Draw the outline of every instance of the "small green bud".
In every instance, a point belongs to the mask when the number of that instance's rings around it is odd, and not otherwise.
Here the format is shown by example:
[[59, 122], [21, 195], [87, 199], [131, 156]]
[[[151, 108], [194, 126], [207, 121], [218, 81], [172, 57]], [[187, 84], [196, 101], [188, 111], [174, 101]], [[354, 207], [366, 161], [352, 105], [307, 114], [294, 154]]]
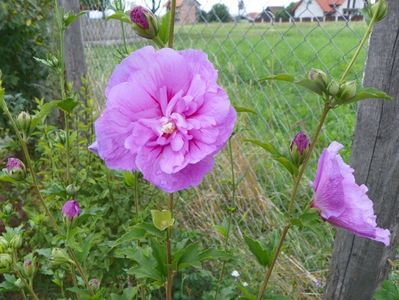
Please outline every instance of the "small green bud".
[[11, 238], [10, 242], [10, 246], [14, 249], [16, 249], [22, 246], [22, 238], [21, 234], [15, 233], [15, 235]]
[[337, 102], [337, 104], [344, 104], [345, 102], [345, 101], [349, 100], [355, 96], [356, 94], [356, 82], [354, 81], [348, 81], [341, 85], [337, 98], [339, 99]]
[[51, 261], [54, 266], [59, 265], [73, 264], [73, 262], [65, 250], [60, 248], [53, 248], [51, 255]]
[[30, 132], [32, 119], [31, 115], [29, 113], [22, 111], [18, 116], [16, 120], [17, 126], [28, 136]]
[[79, 187], [73, 184], [71, 184], [66, 187], [66, 191], [68, 195], [72, 195], [72, 196], [76, 194], [79, 190]]
[[171, 211], [167, 210], [161, 210], [163, 211], [155, 210], [151, 210], [151, 213], [154, 226], [158, 229], [162, 231], [170, 227], [174, 224], [174, 218], [172, 218], [172, 214]]
[[327, 92], [332, 96], [336, 96], [338, 94], [340, 87], [337, 81], [333, 79], [332, 79], [328, 85], [327, 88]]
[[376, 3], [371, 6], [371, 14], [373, 14], [369, 17], [372, 18], [375, 14], [375, 21], [378, 22], [385, 18], [388, 12], [388, 6], [385, 0], [378, 0]]
[[321, 70], [313, 68], [309, 71], [308, 76], [308, 78], [313, 81], [317, 81], [325, 87], [326, 86], [328, 81], [328, 77], [326, 73]]
[[1, 255], [0, 253], [0, 270], [3, 269], [4, 269], [8, 270], [12, 263], [12, 259], [11, 255], [6, 253], [2, 253]]
[[7, 250], [9, 247], [10, 246], [8, 241], [2, 236], [0, 238], [0, 251], [1, 253], [7, 251]]
[[18, 278], [14, 283], [14, 285], [21, 289], [24, 287], [23, 280], [22, 282], [21, 278]]

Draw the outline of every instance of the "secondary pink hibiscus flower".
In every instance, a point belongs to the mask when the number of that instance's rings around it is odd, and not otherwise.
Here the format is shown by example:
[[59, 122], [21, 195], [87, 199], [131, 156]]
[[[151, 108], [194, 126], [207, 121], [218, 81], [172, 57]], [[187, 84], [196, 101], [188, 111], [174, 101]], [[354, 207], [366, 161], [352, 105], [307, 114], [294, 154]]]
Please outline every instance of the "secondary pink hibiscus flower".
[[318, 167], [315, 180], [313, 184], [314, 194], [312, 206], [320, 210], [321, 217], [328, 222], [334, 225], [345, 229], [359, 236], [364, 237], [384, 243], [385, 245], [389, 245], [390, 241], [390, 231], [377, 227], [376, 218], [373, 209], [373, 204], [366, 194], [368, 190], [365, 185], [358, 186], [353, 175], [353, 170], [349, 165], [345, 164], [338, 152], [344, 147], [337, 142], [332, 142], [328, 148], [323, 151], [318, 163]]
[[167, 47], [158, 51], [151, 47], [146, 47], [134, 52], [116, 67], [108, 83], [105, 93], [107, 99], [105, 110], [95, 123], [96, 141], [91, 147], [105, 162], [108, 168], [126, 170], [139, 170], [148, 181], [167, 192], [172, 192], [198, 185], [204, 177], [213, 167], [215, 154], [221, 150], [231, 135], [237, 114], [231, 105], [227, 95], [217, 83], [218, 74], [203, 52], [195, 50], [176, 51]]

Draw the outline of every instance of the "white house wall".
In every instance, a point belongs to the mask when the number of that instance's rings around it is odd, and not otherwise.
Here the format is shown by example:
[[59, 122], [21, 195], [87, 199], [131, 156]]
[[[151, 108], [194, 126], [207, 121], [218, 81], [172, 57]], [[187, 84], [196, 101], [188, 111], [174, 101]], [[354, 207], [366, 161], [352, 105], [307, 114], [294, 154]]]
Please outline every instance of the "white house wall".
[[315, 0], [303, 0], [300, 5], [299, 5], [295, 11], [295, 13], [294, 17], [297, 18], [312, 18], [318, 17], [320, 18], [324, 16], [324, 12], [323, 11], [320, 7]]

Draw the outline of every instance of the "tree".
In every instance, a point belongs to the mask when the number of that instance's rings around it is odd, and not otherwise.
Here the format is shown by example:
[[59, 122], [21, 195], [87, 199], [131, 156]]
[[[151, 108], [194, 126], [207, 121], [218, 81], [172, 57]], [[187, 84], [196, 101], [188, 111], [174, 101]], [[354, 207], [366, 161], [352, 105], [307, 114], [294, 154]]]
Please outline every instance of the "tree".
[[198, 22], [200, 23], [204, 23], [208, 22], [208, 15], [206, 11], [202, 10], [200, 10], [199, 13]]
[[104, 11], [109, 3], [109, 0], [80, 0], [80, 5], [82, 10], [95, 10]]
[[228, 7], [224, 4], [215, 4], [208, 13], [208, 21], [211, 22], [228, 22], [232, 21], [232, 18], [229, 12]]
[[159, 9], [160, 8], [161, 0], [151, 0], [151, 5], [148, 5], [147, 0], [146, 3], [147, 7], [151, 10], [151, 12], [155, 14]]

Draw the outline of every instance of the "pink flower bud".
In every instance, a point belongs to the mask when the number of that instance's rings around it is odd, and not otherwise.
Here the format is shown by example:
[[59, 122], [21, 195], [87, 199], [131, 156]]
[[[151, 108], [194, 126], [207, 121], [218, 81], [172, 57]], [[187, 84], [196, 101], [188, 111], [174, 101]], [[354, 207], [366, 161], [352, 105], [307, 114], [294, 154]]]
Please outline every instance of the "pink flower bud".
[[133, 23], [141, 27], [141, 28], [146, 30], [149, 29], [149, 23], [145, 14], [149, 12], [148, 10], [141, 6], [136, 6], [131, 10], [130, 14], [130, 18]]
[[310, 142], [309, 144], [309, 140], [306, 134], [302, 131], [298, 132], [291, 143], [290, 147], [291, 151], [295, 148], [298, 150], [300, 155], [304, 155], [302, 154], [308, 149]]
[[79, 216], [80, 214], [80, 208], [79, 203], [75, 200], [70, 200], [66, 202], [65, 203], [62, 209], [62, 213], [70, 220], [71, 220], [75, 217]]
[[13, 158], [8, 158], [6, 166], [8, 172], [18, 171], [20, 170], [24, 170], [25, 168], [25, 166], [22, 161], [17, 158], [15, 158], [11, 157]]

